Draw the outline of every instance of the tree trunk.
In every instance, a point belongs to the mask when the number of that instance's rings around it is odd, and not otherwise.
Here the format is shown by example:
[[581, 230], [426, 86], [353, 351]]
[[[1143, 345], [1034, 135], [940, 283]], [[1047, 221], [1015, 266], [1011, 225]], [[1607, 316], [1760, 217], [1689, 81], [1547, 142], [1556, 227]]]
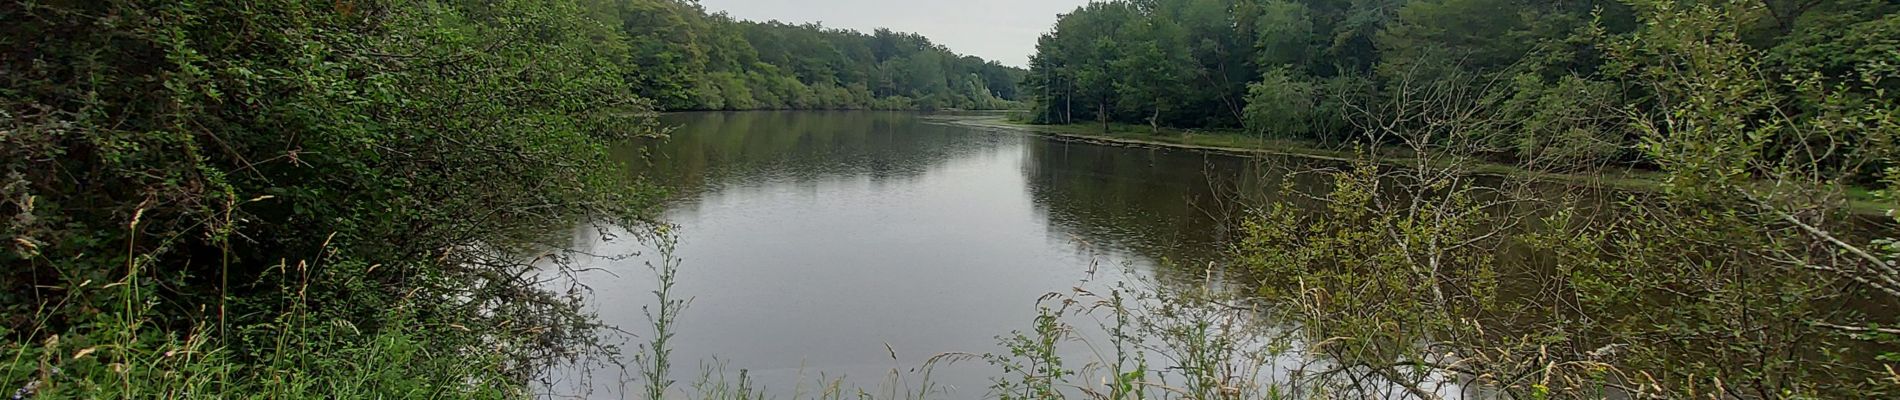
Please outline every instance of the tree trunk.
[[1768, 11], [1775, 21], [1778, 35], [1785, 35], [1792, 31], [1795, 22], [1798, 18], [1823, 2], [1822, 0], [1762, 0], [1762, 4]]
[[1072, 124], [1073, 122], [1072, 115], [1074, 91], [1073, 90], [1073, 82], [1065, 81], [1065, 85], [1068, 89], [1064, 99], [1063, 124]]
[[1107, 100], [1098, 101], [1098, 119], [1100, 122], [1103, 130], [1102, 131], [1103, 134], [1109, 134], [1110, 132], [1107, 111]]
[[1160, 105], [1158, 102], [1154, 107], [1153, 112], [1149, 120], [1151, 128], [1151, 134], [1155, 135], [1159, 135], [1158, 125], [1158, 121], [1160, 113]]

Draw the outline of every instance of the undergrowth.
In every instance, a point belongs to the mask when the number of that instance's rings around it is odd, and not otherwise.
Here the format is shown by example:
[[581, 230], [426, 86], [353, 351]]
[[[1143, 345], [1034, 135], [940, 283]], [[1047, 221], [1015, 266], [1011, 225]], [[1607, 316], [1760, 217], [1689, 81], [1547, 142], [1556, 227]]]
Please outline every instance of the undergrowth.
[[630, 51], [616, 29], [582, 1], [302, 1], [298, 0], [6, 1], [0, 1], [0, 346], [0, 392], [20, 398], [482, 398], [524, 397], [532, 378], [556, 360], [608, 351], [576, 292], [558, 282], [571, 255], [559, 249], [567, 238], [549, 235], [589, 222], [641, 231], [658, 194], [606, 154], [606, 144], [659, 134], [649, 102], [630, 92], [622, 62]]

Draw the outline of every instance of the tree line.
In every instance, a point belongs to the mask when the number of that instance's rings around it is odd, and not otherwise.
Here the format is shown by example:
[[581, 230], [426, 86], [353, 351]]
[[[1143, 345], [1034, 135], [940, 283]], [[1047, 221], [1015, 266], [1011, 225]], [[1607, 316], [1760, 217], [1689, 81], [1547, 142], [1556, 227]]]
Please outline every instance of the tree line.
[[[1649, 159], [1629, 150], [1637, 136], [1617, 118], [1627, 105], [1650, 111], [1664, 108], [1634, 73], [1614, 68], [1604, 56], [1606, 39], [1630, 36], [1643, 25], [1632, 5], [1612, 0], [1117, 0], [1091, 3], [1063, 16], [1039, 41], [1023, 86], [1036, 123], [1127, 123], [1189, 129], [1242, 129], [1256, 135], [1334, 143], [1356, 139], [1366, 127], [1354, 122], [1359, 107], [1437, 83], [1464, 82], [1487, 89], [1492, 118], [1510, 122], [1488, 132], [1487, 153], [1505, 161], [1552, 157], [1571, 162], [1645, 162]], [[1759, 0], [1740, 3], [1742, 19], [1729, 34], [1748, 46], [1761, 72], [1784, 82], [1800, 80], [1829, 85], [1860, 85], [1867, 68], [1890, 63], [1900, 52], [1900, 4], [1875, 0]], [[1795, 83], [1771, 87], [1780, 109], [1796, 116], [1815, 115], [1825, 107], [1804, 96]], [[1854, 97], [1867, 102], [1875, 90], [1892, 90], [1896, 83], [1888, 81], [1857, 89]]]
[[693, 0], [622, 0], [601, 3], [597, 12], [620, 27], [631, 50], [628, 75], [642, 96], [655, 100], [663, 110], [844, 109], [1000, 109], [1016, 107], [1022, 70], [972, 56], [959, 55], [921, 35], [878, 29], [870, 33], [826, 27], [818, 23], [794, 24], [737, 20], [723, 13], [710, 13]]

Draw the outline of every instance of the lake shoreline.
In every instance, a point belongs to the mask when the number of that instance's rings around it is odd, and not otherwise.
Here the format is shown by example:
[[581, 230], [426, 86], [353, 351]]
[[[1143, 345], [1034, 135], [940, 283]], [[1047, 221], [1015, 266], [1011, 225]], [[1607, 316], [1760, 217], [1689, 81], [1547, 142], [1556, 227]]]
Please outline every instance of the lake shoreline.
[[[1284, 141], [1275, 141], [1262, 146], [1241, 147], [1175, 142], [1142, 138], [1120, 137], [1098, 133], [1071, 132], [1058, 129], [1059, 125], [1036, 125], [1009, 121], [1000, 116], [935, 116], [926, 120], [951, 125], [983, 129], [1002, 130], [1047, 137], [1058, 140], [1111, 146], [1179, 149], [1243, 157], [1283, 156], [1347, 163], [1357, 160], [1353, 152], [1321, 149]], [[1473, 166], [1473, 175], [1521, 177], [1553, 180], [1608, 189], [1629, 190], [1655, 190], [1658, 182], [1639, 177], [1567, 174], [1531, 171], [1504, 164], [1482, 162]], [[1407, 156], [1381, 157], [1377, 163], [1403, 167], [1416, 160]]]
[[[1000, 114], [979, 116], [933, 116], [925, 118], [927, 122], [981, 129], [1007, 131], [1045, 137], [1058, 140], [1109, 146], [1176, 149], [1251, 158], [1266, 157], [1293, 157], [1347, 163], [1355, 161], [1356, 156], [1353, 152], [1323, 149], [1287, 140], [1264, 141], [1250, 146], [1230, 146], [1177, 142], [1144, 138], [1117, 137], [1113, 134], [1087, 133], [1061, 128], [1085, 125], [1039, 125], [1010, 121]], [[1471, 175], [1536, 179], [1616, 191], [1639, 192], [1653, 192], [1661, 189], [1661, 183], [1652, 177], [1656, 172], [1630, 169], [1608, 174], [1574, 174], [1533, 171], [1516, 166], [1485, 161], [1478, 161], [1466, 167]], [[1847, 208], [1850, 213], [1865, 216], [1884, 216], [1892, 208], [1875, 200], [1849, 198]], [[1417, 160], [1411, 157], [1387, 155], [1376, 161], [1384, 165], [1407, 166]], [[1193, 140], [1192, 133], [1174, 137], [1183, 140]], [[1202, 136], [1238, 136], [1229, 134], [1202, 134]]]

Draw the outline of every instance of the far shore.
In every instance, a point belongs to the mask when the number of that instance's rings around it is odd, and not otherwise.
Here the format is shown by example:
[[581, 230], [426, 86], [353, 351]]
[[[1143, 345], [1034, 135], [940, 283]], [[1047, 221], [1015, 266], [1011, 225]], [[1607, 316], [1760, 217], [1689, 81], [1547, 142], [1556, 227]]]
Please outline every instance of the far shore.
[[[1161, 134], [1152, 134], [1149, 127], [1124, 124], [1110, 124], [1109, 133], [1103, 134], [1101, 124], [1039, 125], [1012, 121], [1001, 113], [992, 115], [939, 115], [927, 117], [930, 122], [997, 131], [1006, 131], [1048, 137], [1060, 140], [1114, 146], [1179, 149], [1245, 157], [1295, 157], [1343, 162], [1351, 162], [1359, 157], [1354, 151], [1327, 148], [1311, 142], [1283, 139], [1266, 139], [1234, 132], [1200, 132], [1161, 128]], [[1644, 192], [1659, 190], [1661, 186], [1655, 171], [1615, 167], [1589, 174], [1562, 173], [1531, 170], [1508, 164], [1470, 160], [1465, 165], [1474, 175], [1526, 178], [1621, 191]], [[1874, 216], [1887, 214], [1893, 207], [1876, 199], [1866, 190], [1850, 188], [1848, 209], [1855, 214]], [[1382, 164], [1398, 166], [1416, 165], [1417, 161], [1412, 155], [1383, 150], [1377, 160]]]

